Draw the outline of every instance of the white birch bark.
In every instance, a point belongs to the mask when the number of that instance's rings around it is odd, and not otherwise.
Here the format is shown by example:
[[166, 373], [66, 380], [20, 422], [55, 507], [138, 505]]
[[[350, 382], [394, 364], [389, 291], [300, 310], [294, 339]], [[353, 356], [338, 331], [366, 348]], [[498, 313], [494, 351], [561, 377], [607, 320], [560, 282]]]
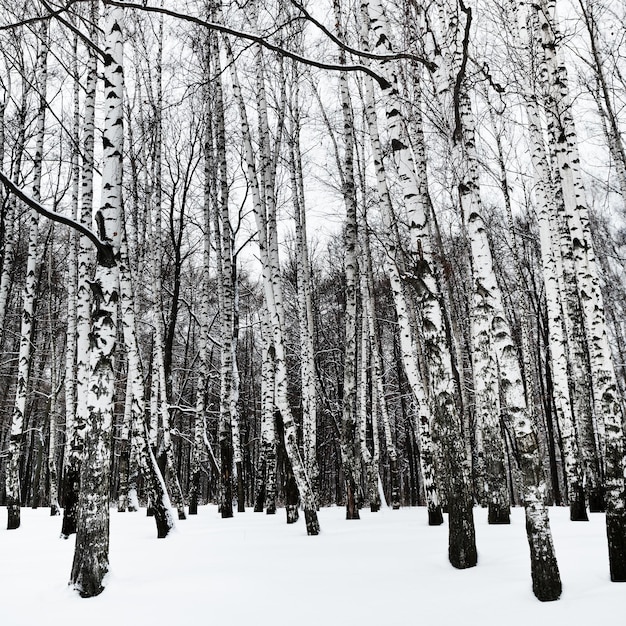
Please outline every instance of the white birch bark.
[[[223, 518], [233, 517], [233, 471], [235, 471], [238, 483], [242, 486], [242, 461], [240, 435], [236, 405], [233, 401], [233, 350], [234, 320], [232, 248], [226, 163], [226, 149], [223, 95], [222, 91], [220, 53], [218, 38], [213, 37], [211, 49], [211, 58], [216, 78], [212, 83], [214, 104], [215, 136], [215, 157], [217, 161], [217, 170], [214, 175], [214, 186], [219, 189], [219, 197], [216, 191], [213, 209], [216, 265], [218, 277], [217, 285], [220, 321], [220, 380], [219, 433], [221, 468], [221, 495], [220, 510]], [[245, 511], [245, 503], [238, 498], [238, 508]], [[238, 489], [238, 496], [243, 496], [242, 489]]]
[[292, 190], [295, 230], [298, 313], [300, 340], [300, 348], [303, 428], [303, 449], [305, 466], [314, 487], [319, 474], [317, 459], [317, 399], [315, 365], [315, 350], [314, 339], [315, 333], [312, 300], [312, 286], [306, 222], [306, 212], [300, 143], [300, 129], [301, 131], [299, 77], [294, 67], [292, 102], [290, 102], [291, 122], [291, 130], [287, 139], [289, 154], [290, 179]]
[[550, 98], [548, 102], [549, 130], [554, 143], [564, 207], [564, 216], [569, 232], [576, 265], [579, 292], [587, 327], [592, 376], [593, 396], [599, 437], [605, 453], [606, 515], [610, 572], [612, 581], [626, 581], [626, 485], [625, 478], [626, 464], [623, 429], [623, 401], [618, 390], [614, 364], [609, 343], [602, 296], [598, 282], [598, 275], [580, 166], [577, 135], [572, 114], [566, 67], [559, 57], [556, 36], [558, 31], [554, 18], [555, 0], [541, 0], [532, 8], [538, 22], [545, 62], [548, 70], [548, 85]]
[[[86, 425], [88, 417], [87, 398], [89, 371], [89, 356], [90, 309], [91, 295], [88, 283], [91, 274], [92, 262], [92, 247], [87, 237], [82, 234], [78, 237], [76, 309], [76, 409], [74, 417], [66, 434], [63, 516], [61, 536], [66, 538], [76, 532], [78, 517], [78, 503], [81, 467]], [[83, 131], [80, 206], [80, 223], [87, 228], [92, 228], [94, 156], [95, 130], [95, 113], [97, 82], [97, 53], [88, 45], [87, 54], [83, 122]], [[90, 40], [97, 44], [98, 40], [98, 3], [92, 0], [89, 4]]]
[[[342, 112], [344, 141], [342, 171], [342, 192], [346, 213], [344, 232], [345, 245], [344, 258], [345, 286], [344, 290], [345, 304], [345, 336], [341, 436], [340, 445], [346, 493], [346, 519], [359, 519], [357, 500], [360, 482], [357, 464], [357, 454], [356, 447], [358, 443], [357, 416], [357, 308], [358, 287], [357, 276], [358, 271], [357, 252], [357, 201], [354, 174], [354, 161], [355, 139], [351, 97], [346, 72], [339, 75], [339, 87]], [[334, 0], [333, 4], [338, 38], [345, 41], [342, 23], [340, 0]], [[339, 64], [346, 64], [345, 52], [341, 51], [339, 57]]]
[[206, 399], [208, 383], [208, 372], [209, 312], [209, 288], [210, 266], [211, 236], [211, 202], [212, 190], [215, 183], [212, 134], [212, 118], [210, 110], [210, 103], [211, 89], [207, 86], [205, 90], [206, 107], [204, 115], [205, 126], [203, 147], [204, 163], [204, 178], [203, 237], [202, 260], [200, 277], [201, 283], [200, 287], [201, 293], [199, 316], [198, 359], [193, 444], [190, 474], [189, 515], [197, 514], [201, 473], [201, 463], [204, 444], [206, 412]]
[[[175, 524], [171, 512], [171, 505], [164, 479], [158, 466], [148, 439], [148, 433], [145, 420], [145, 391], [143, 371], [141, 364], [137, 335], [134, 302], [134, 292], [124, 220], [122, 215], [120, 248], [119, 275], [121, 310], [121, 320], [127, 359], [128, 376], [127, 395], [128, 427], [133, 434], [131, 442], [136, 448], [137, 461], [142, 473], [148, 494], [151, 509], [154, 514], [158, 539], [167, 536]], [[133, 503], [133, 495], [129, 494], [128, 498], [130, 511]]]
[[[546, 486], [539, 452], [537, 436], [528, 412], [517, 351], [505, 313], [501, 292], [497, 283], [483, 215], [474, 133], [474, 119], [470, 102], [463, 83], [463, 73], [467, 60], [472, 10], [459, 0], [457, 11], [446, 12], [446, 6], [441, 3], [436, 32], [428, 31], [428, 50], [437, 67], [433, 73], [435, 89], [445, 107], [444, 111], [449, 127], [450, 149], [458, 186], [460, 202], [471, 248], [473, 291], [473, 314], [485, 316], [485, 333], [489, 329], [490, 357], [498, 368], [499, 395], [507, 422], [512, 427], [517, 443], [517, 459], [523, 484], [523, 494], [526, 517], [526, 527], [531, 556], [531, 571], [534, 593], [542, 602], [560, 598], [561, 583], [553, 546], [547, 510], [544, 501]], [[482, 360], [483, 356], [474, 346], [473, 358]], [[444, 41], [446, 48], [436, 44], [435, 36], [442, 34], [440, 45]], [[473, 374], [477, 384], [477, 368]]]
[[[367, 494], [371, 511], [376, 512], [380, 510], [381, 502], [378, 486], [379, 479], [378, 456], [376, 444], [378, 436], [375, 407], [368, 408], [368, 366], [370, 362], [369, 332], [367, 316], [362, 315], [360, 333], [360, 357], [358, 371], [357, 411], [358, 419], [358, 437], [362, 463], [365, 469], [365, 477], [367, 488]], [[373, 452], [369, 449], [367, 440], [368, 423], [372, 425]]]
[[465, 100], [463, 118], [464, 146], [469, 167], [468, 177], [460, 183], [461, 200], [472, 251], [475, 296], [484, 302], [491, 315], [490, 321], [493, 345], [497, 360], [500, 391], [503, 401], [503, 410], [514, 430], [517, 444], [519, 464], [523, 482], [523, 494], [526, 513], [528, 539], [531, 552], [531, 567], [534, 594], [542, 601], [557, 600], [561, 592], [561, 582], [553, 546], [547, 510], [545, 505], [546, 485], [540, 458], [536, 431], [528, 413], [523, 383], [517, 352], [502, 303], [502, 295], [497, 283], [485, 225], [483, 221], [475, 159], [469, 102]]
[[[563, 276], [563, 266], [558, 238], [552, 227], [550, 191], [554, 191], [550, 179], [550, 170], [535, 99], [529, 96], [526, 100], [526, 109], [531, 158], [534, 176], [542, 262], [548, 317], [549, 346], [554, 388], [554, 396], [557, 418], [561, 432], [570, 506], [570, 516], [572, 520], [587, 520], [581, 468], [572, 407], [579, 411], [588, 404], [582, 396], [580, 385], [574, 384], [578, 399], [574, 401], [570, 394], [569, 372], [580, 377], [585, 375], [580, 359], [568, 349], [568, 340], [563, 331], [568, 330], [569, 341], [575, 341], [575, 329], [564, 318], [564, 310], [559, 282], [559, 275]], [[568, 275], [563, 278], [572, 280], [573, 276]]]
[[[58, 516], [61, 512], [59, 501], [57, 459], [57, 431], [58, 397], [63, 384], [59, 384], [59, 372], [61, 368], [57, 361], [57, 346], [54, 323], [58, 315], [58, 310], [55, 310], [52, 290], [50, 290], [48, 301], [48, 330], [50, 338], [50, 351], [52, 356], [50, 366], [50, 400], [48, 418], [48, 452], [47, 459], [49, 494], [50, 516]], [[48, 285], [53, 285], [53, 249], [49, 246], [47, 263]]]
[[[64, 460], [68, 461], [76, 413], [76, 379], [77, 305], [77, 253], [78, 233], [73, 229], [69, 229], [68, 233], [67, 278], [67, 338], [65, 358], [65, 439]], [[73, 40], [72, 70], [74, 75], [73, 96], [73, 120], [72, 137], [75, 145], [72, 154], [72, 217], [80, 223], [80, 163], [79, 159], [80, 133], [80, 101], [79, 80], [77, 64], [77, 58], [78, 36]]]
[[[440, 293], [434, 277], [432, 250], [428, 228], [428, 212], [417, 179], [414, 160], [402, 127], [403, 123], [396, 76], [384, 67], [391, 87], [384, 89], [387, 127], [391, 140], [392, 152], [400, 178], [404, 204], [408, 212], [414, 268], [404, 269], [411, 277], [419, 303], [423, 324], [422, 330], [426, 349], [424, 355], [428, 378], [430, 411], [441, 432], [444, 475], [448, 481], [446, 497], [450, 519], [449, 557], [453, 566], [460, 568], [473, 567], [477, 561], [469, 479], [469, 465], [464, 446], [462, 421], [456, 403], [457, 389], [446, 335]], [[388, 52], [390, 48], [388, 28], [380, 0], [370, 0], [369, 11], [377, 52]]]
[[[233, 56], [227, 39], [224, 39], [233, 88], [233, 94], [239, 110], [243, 136], [243, 144], [248, 181], [251, 187], [253, 208], [258, 232], [265, 301], [269, 314], [273, 341], [271, 351], [275, 365], [275, 401], [284, 425], [286, 450], [291, 463], [305, 513], [308, 534], [315, 535], [319, 533], [319, 524], [317, 518], [315, 497], [297, 445], [296, 427], [288, 400], [287, 391], [287, 375], [284, 348], [282, 318], [282, 290], [279, 270], [277, 241], [270, 247], [268, 231], [268, 222], [274, 221], [275, 215], [267, 217], [267, 204], [261, 197], [245, 103], [242, 96]], [[262, 61], [262, 52], [258, 47], [256, 52], [259, 56], [259, 65]], [[264, 107], [261, 100], [261, 112]], [[262, 92], [257, 96], [262, 99]], [[273, 272], [272, 267], [278, 270]]]
[[257, 494], [255, 502], [255, 512], [262, 512], [265, 505], [267, 514], [276, 514], [276, 488], [277, 452], [275, 418], [275, 374], [272, 353], [272, 331], [267, 312], [264, 308], [260, 313], [261, 337], [262, 347], [261, 392], [261, 443], [257, 485]]
[[[11, 195], [6, 199], [6, 206], [1, 219], [3, 228], [2, 245], [2, 271], [0, 275], [0, 347], [4, 345], [5, 321], [8, 305], [9, 294], [13, 277], [14, 259], [15, 253], [16, 219], [17, 202], [15, 196]], [[14, 149], [14, 159], [13, 182], [18, 185], [22, 174], [21, 167], [25, 144], [27, 105], [27, 98], [30, 87], [27, 81], [22, 81], [22, 87], [16, 122], [16, 137]], [[5, 127], [4, 116], [6, 108], [6, 101], [11, 99], [12, 95], [9, 82], [9, 90], [3, 94], [2, 105], [2, 133], [5, 134]], [[2, 166], [4, 166], [4, 147], [2, 153]]]
[[372, 402], [377, 404], [385, 439], [385, 446], [390, 468], [391, 496], [391, 505], [393, 509], [400, 509], [400, 485], [398, 463], [398, 453], [393, 438], [389, 413], [385, 394], [384, 377], [384, 371], [380, 343], [380, 334], [377, 321], [376, 310], [376, 304], [374, 294], [373, 271], [369, 235], [369, 229], [367, 225], [367, 216], [363, 216], [365, 222], [361, 238], [365, 269], [366, 282], [364, 292], [362, 296], [364, 304], [364, 314], [367, 319], [372, 355], [373, 397]]
[[[558, 203], [558, 215], [556, 219], [561, 233], [561, 250], [565, 261], [573, 260], [575, 278], [566, 281], [565, 289], [577, 289], [567, 297], [569, 319], [571, 324], [580, 324], [581, 310], [586, 332], [586, 350], [585, 345], [585, 331], [581, 329], [572, 338], [578, 341], [575, 349], [581, 352], [582, 367], [588, 370], [587, 377], [591, 373], [591, 390], [586, 392], [593, 404], [575, 413], [581, 452], [584, 465], [586, 486], [592, 511], [602, 509], [596, 502], [601, 499], [602, 483], [599, 449], [600, 444], [596, 436], [594, 418], [600, 419], [601, 412], [598, 395], [594, 393], [598, 372], [602, 370], [602, 354], [592, 340], [596, 314], [593, 303], [599, 295], [598, 288], [590, 263], [594, 262], [589, 236], [585, 234], [580, 214], [585, 208], [584, 191], [580, 183], [579, 161], [576, 142], [576, 133], [571, 115], [567, 82], [567, 71], [557, 56], [554, 33], [544, 32], [555, 27], [551, 15], [554, 10], [554, 3], [543, 2], [531, 8], [530, 18], [534, 28], [540, 33], [543, 63], [539, 79], [547, 93], [546, 108], [548, 127], [555, 164], [555, 174], [562, 202]], [[585, 381], [579, 376], [579, 386], [582, 392], [589, 381]], [[585, 368], [587, 358], [590, 362]]]
[[[39, 213], [31, 208], [29, 214], [28, 252], [25, 282], [22, 297], [22, 306], [16, 391], [12, 416], [6, 470], [6, 487], [7, 529], [15, 529], [20, 527], [20, 506], [21, 496], [20, 473], [20, 462], [23, 437], [31, 358], [31, 341], [33, 329], [39, 259], [38, 255]], [[45, 133], [47, 71], [48, 33], [47, 22], [42, 22], [36, 68], [36, 78], [39, 95], [39, 102], [36, 127], [35, 150], [33, 158], [33, 177], [32, 196], [35, 201], [40, 202], [44, 137]]]
[[92, 597], [104, 591], [103, 579], [109, 568], [109, 513], [110, 443], [114, 405], [114, 355], [117, 331], [117, 310], [119, 298], [118, 264], [120, 247], [122, 192], [123, 112], [123, 77], [122, 10], [110, 7], [105, 26], [105, 59], [104, 63], [105, 113], [103, 140], [102, 196], [100, 206], [95, 214], [98, 236], [102, 243], [98, 252], [95, 276], [91, 286], [94, 296], [94, 306], [90, 336], [91, 348], [89, 353], [90, 377], [87, 404], [89, 416], [85, 445], [87, 452], [82, 462], [77, 535], [70, 584], [82, 597]]
[[[397, 319], [402, 361], [403, 366], [417, 406], [417, 414], [413, 424], [416, 436], [420, 443], [420, 461], [428, 510], [429, 525], [438, 525], [443, 523], [440, 500], [435, 477], [435, 454], [431, 428], [431, 416], [416, 359], [417, 352], [413, 330], [410, 323], [407, 301], [399, 269], [400, 257], [397, 247], [397, 229], [387, 183], [387, 177], [384, 165], [371, 89], [367, 89], [368, 101], [366, 111], [369, 135], [376, 164], [376, 175], [383, 230], [389, 234], [386, 240], [385, 261], [385, 270], [389, 277]], [[388, 442], [392, 440], [389, 431]]]
[[163, 303], [162, 260], [164, 256], [162, 233], [162, 132], [162, 64], [163, 42], [163, 20], [161, 15], [159, 21], [157, 39], [158, 49], [156, 63], [157, 76], [155, 89], [154, 116], [153, 192], [152, 197], [153, 220], [152, 273], [152, 301], [154, 320], [154, 346], [156, 361], [153, 375], [157, 376], [159, 393], [158, 400], [158, 411], [161, 427], [161, 439], [157, 457], [163, 454], [173, 502], [177, 510], [179, 521], [186, 518], [184, 497], [174, 461], [170, 422], [170, 386], [167, 381], [170, 373], [166, 371], [165, 356], [165, 333], [163, 313]]

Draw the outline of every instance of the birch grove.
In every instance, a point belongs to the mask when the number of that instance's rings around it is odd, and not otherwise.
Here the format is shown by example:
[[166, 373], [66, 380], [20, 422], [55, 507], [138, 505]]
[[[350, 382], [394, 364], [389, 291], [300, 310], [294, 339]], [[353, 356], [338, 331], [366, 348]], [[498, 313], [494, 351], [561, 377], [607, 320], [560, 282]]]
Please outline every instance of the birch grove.
[[184, 13], [166, 3], [93, 0], [56, 5], [40, 1], [0, 6], [0, 447], [0, 504], [8, 510], [8, 530], [20, 532], [20, 508], [45, 504], [59, 519], [61, 537], [77, 534], [69, 585], [84, 598], [100, 594], [108, 581], [110, 516], [145, 510], [154, 517], [157, 538], [169, 537], [174, 526], [209, 503], [218, 503], [222, 519], [255, 512], [278, 513], [313, 537], [324, 532], [317, 517], [320, 506], [345, 506], [347, 520], [360, 519], [362, 510], [422, 506], [429, 526], [448, 524], [448, 561], [459, 570], [481, 565], [474, 518], [508, 525], [511, 506], [524, 505], [533, 592], [539, 601], [558, 600], [562, 585], [549, 523], [549, 506], [568, 505], [572, 523], [604, 515], [611, 581], [626, 581], [626, 503], [624, 270], [626, 49], [616, 33], [626, 16], [622, 6], [602, 0], [547, 0], [495, 3], [489, 0], [268, 2], [188, 2]]

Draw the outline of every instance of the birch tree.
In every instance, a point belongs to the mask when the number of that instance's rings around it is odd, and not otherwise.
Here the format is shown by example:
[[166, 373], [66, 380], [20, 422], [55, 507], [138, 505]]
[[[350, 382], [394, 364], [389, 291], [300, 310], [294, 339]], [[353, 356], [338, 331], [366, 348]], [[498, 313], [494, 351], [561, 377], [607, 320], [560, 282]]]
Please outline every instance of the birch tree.
[[123, 52], [122, 37], [123, 13], [119, 8], [109, 7], [105, 24], [105, 41], [104, 74], [106, 90], [103, 141], [103, 174], [101, 205], [94, 215], [101, 244], [99, 248], [92, 289], [94, 297], [94, 307], [92, 313], [89, 392], [87, 402], [89, 416], [84, 447], [88, 452], [82, 462], [77, 535], [70, 580], [72, 586], [82, 597], [92, 597], [104, 591], [103, 580], [109, 568], [109, 502], [110, 442], [114, 402], [114, 353], [117, 336], [117, 309], [119, 298], [118, 262], [120, 254], [123, 128]]
[[[284, 315], [282, 311], [282, 288], [279, 267], [277, 234], [275, 224], [275, 201], [271, 179], [265, 178], [272, 173], [266, 168], [270, 164], [267, 143], [269, 139], [267, 123], [263, 120], [262, 128], [266, 134], [262, 141], [261, 170], [258, 175], [252, 144], [245, 103], [242, 97], [237, 73], [229, 43], [225, 40], [227, 59], [229, 63], [234, 96], [238, 106], [242, 128], [247, 179], [251, 188], [253, 209], [258, 233], [259, 250], [261, 261], [265, 302], [270, 322], [272, 341], [270, 353], [275, 365], [275, 380], [274, 389], [276, 406], [283, 421], [286, 451], [291, 464], [304, 510], [308, 534], [315, 535], [319, 533], [315, 499], [309, 477], [304, 466], [297, 444], [295, 423], [287, 395], [287, 375], [283, 335]], [[262, 120], [266, 114], [266, 106], [264, 98], [264, 80], [262, 51], [256, 46], [257, 105]], [[265, 193], [261, 195], [261, 187]]]
[[[91, 298], [88, 282], [92, 268], [92, 248], [87, 236], [82, 232], [78, 238], [76, 308], [76, 407], [66, 424], [63, 513], [61, 535], [66, 538], [76, 532], [78, 517], [78, 505], [81, 469], [86, 423], [88, 418], [87, 399], [89, 368], [89, 334], [90, 330], [89, 313]], [[95, 117], [98, 61], [96, 52], [91, 46], [87, 46], [87, 54], [81, 152], [82, 160], [79, 206], [79, 223], [88, 228], [92, 227], [95, 126]], [[98, 45], [97, 28], [99, 14], [97, 2], [93, 1], [88, 4], [90, 29], [89, 33], [90, 41]]]
[[[21, 499], [20, 476], [20, 463], [31, 362], [31, 351], [37, 281], [37, 269], [40, 261], [38, 245], [39, 227], [39, 213], [31, 207], [29, 214], [28, 258], [26, 268], [25, 285], [22, 298], [22, 309], [18, 364], [18, 377], [12, 418], [6, 478], [7, 526], [8, 530], [20, 527], [20, 505]], [[35, 150], [33, 158], [34, 180], [32, 188], [33, 199], [38, 203], [41, 198], [43, 152], [45, 130], [47, 70], [48, 38], [48, 23], [43, 21], [40, 28], [36, 69], [37, 90], [39, 94]]]
[[[472, 10], [461, 0], [452, 4], [438, 3], [435, 24], [427, 33], [427, 49], [436, 66], [432, 74], [434, 88], [441, 100], [448, 129], [451, 155], [456, 172], [459, 198], [471, 251], [473, 290], [472, 317], [474, 385], [480, 384], [479, 378], [498, 364], [496, 375], [490, 378], [499, 388], [491, 394], [494, 399], [502, 398], [502, 409], [515, 435], [517, 446], [517, 460], [522, 478], [527, 534], [530, 549], [533, 590], [537, 598], [543, 601], [557, 600], [561, 593], [561, 584], [544, 497], [546, 488], [539, 452], [537, 434], [528, 413], [521, 371], [509, 324], [503, 306], [502, 294], [496, 280], [480, 194], [480, 185], [475, 148], [474, 118], [469, 97], [463, 81], [468, 59]], [[493, 404], [487, 410], [493, 418], [500, 407]], [[490, 346], [489, 350], [478, 349], [483, 338]]]
[[[386, 101], [386, 116], [394, 160], [401, 180], [404, 201], [409, 217], [412, 252], [415, 256], [415, 283], [418, 287], [418, 295], [423, 321], [424, 340], [427, 347], [426, 360], [430, 389], [428, 395], [431, 414], [441, 429], [443, 454], [445, 464], [444, 475], [449, 482], [446, 491], [450, 528], [449, 547], [449, 557], [452, 564], [458, 568], [472, 567], [477, 562], [467, 461], [463, 444], [462, 423], [456, 404], [456, 381], [453, 373], [450, 353], [446, 337], [440, 294], [434, 278], [432, 251], [427, 221], [428, 210], [418, 186], [414, 162], [407, 140], [403, 135], [401, 106], [398, 96], [397, 80], [391, 75], [389, 90], [383, 90]], [[390, 39], [381, 3], [375, 0], [369, 2], [369, 12], [372, 28], [379, 52], [388, 51]]]
[[611, 579], [615, 581], [626, 581], [626, 488], [624, 476], [625, 467], [623, 427], [623, 401], [619, 394], [606, 324], [603, 301], [598, 282], [598, 272], [589, 224], [589, 215], [580, 168], [577, 134], [572, 113], [566, 68], [559, 56], [555, 36], [558, 30], [554, 20], [555, 2], [543, 0], [532, 8], [541, 36], [541, 44], [547, 71], [546, 79], [549, 97], [547, 104], [548, 129], [553, 142], [563, 200], [563, 218], [568, 230], [575, 261], [577, 283], [587, 328], [591, 363], [594, 409], [604, 436], [606, 496], [607, 513], [606, 517]]

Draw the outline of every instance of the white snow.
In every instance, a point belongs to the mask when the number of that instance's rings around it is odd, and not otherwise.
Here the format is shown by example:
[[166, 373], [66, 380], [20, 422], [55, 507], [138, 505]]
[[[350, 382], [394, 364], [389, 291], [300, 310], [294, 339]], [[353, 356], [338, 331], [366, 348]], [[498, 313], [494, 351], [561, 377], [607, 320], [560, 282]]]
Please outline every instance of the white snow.
[[299, 626], [410, 625], [524, 626], [598, 624], [623, 615], [626, 598], [626, 585], [609, 581], [604, 514], [590, 514], [590, 522], [569, 522], [567, 508], [549, 509], [563, 585], [561, 601], [542, 604], [532, 594], [523, 510], [514, 508], [511, 526], [488, 526], [486, 510], [475, 509], [479, 566], [458, 572], [447, 562], [447, 527], [428, 527], [425, 508], [410, 508], [377, 512], [361, 511], [361, 521], [346, 521], [344, 508], [325, 508], [319, 512], [322, 535], [307, 537], [302, 514], [298, 524], [287, 526], [283, 509], [274, 516], [249, 511], [223, 521], [214, 506], [200, 507], [200, 514], [179, 522], [172, 536], [157, 540], [153, 519], [145, 517], [145, 512], [120, 514], [111, 510], [111, 567], [105, 591], [97, 598], [82, 599], [67, 586], [75, 539], [60, 540], [61, 517], [49, 517], [49, 509], [22, 509], [22, 528], [6, 531], [6, 508], [0, 508], [0, 625], [5, 626], [73, 625], [94, 626], [216, 624], [265, 626], [295, 623]]

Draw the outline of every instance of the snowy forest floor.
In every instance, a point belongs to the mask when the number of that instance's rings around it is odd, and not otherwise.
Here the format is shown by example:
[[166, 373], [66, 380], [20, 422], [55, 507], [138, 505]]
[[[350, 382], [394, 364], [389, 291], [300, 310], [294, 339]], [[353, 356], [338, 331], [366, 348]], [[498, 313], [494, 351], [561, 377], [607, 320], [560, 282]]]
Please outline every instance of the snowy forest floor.
[[624, 615], [626, 584], [609, 582], [604, 515], [591, 514], [589, 523], [570, 523], [567, 508], [552, 508], [550, 514], [564, 592], [558, 602], [542, 604], [532, 594], [523, 510], [515, 508], [510, 526], [487, 526], [487, 510], [475, 509], [479, 565], [471, 570], [457, 571], [447, 562], [447, 526], [428, 527], [425, 509], [420, 507], [375, 513], [361, 511], [361, 521], [346, 521], [343, 508], [324, 508], [319, 513], [322, 535], [307, 537], [303, 517], [294, 525], [286, 526], [284, 509], [273, 516], [248, 511], [223, 521], [214, 505], [199, 508], [199, 515], [180, 521], [171, 537], [157, 541], [153, 519], [141, 513], [111, 513], [110, 571], [105, 591], [97, 598], [81, 599], [67, 586], [75, 541], [59, 539], [61, 517], [51, 518], [48, 509], [22, 509], [22, 528], [6, 531], [6, 508], [0, 508], [0, 623], [4, 626], [37, 626], [46, 624], [66, 626], [220, 624], [261, 626], [294, 623], [303, 626], [433, 624], [479, 626], [545, 624], [552, 626], [607, 623]]

